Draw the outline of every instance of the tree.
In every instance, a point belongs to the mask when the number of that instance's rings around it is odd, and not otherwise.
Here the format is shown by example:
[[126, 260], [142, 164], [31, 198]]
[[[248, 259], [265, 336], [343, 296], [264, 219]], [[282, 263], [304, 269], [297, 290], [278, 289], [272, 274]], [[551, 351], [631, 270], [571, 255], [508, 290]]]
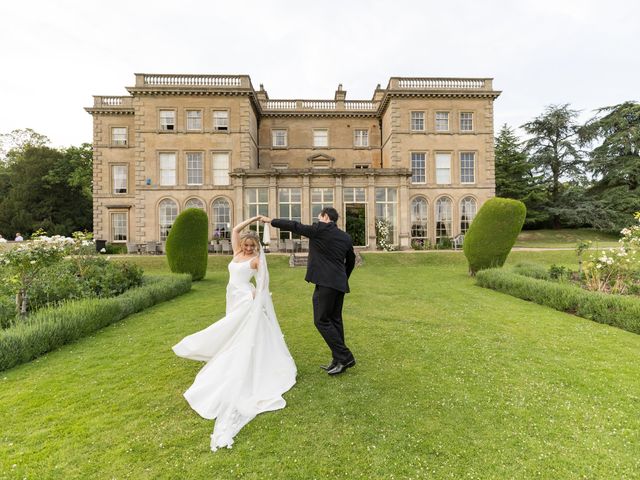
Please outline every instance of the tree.
[[640, 200], [640, 104], [632, 100], [620, 104], [599, 109], [595, 117], [588, 121], [579, 131], [582, 142], [588, 146], [600, 140], [602, 142], [590, 152], [589, 170], [594, 174], [594, 185], [588, 192], [597, 205], [601, 216], [609, 220], [608, 228], [618, 230], [624, 227], [633, 213], [637, 211]]
[[29, 128], [24, 129], [16, 129], [7, 134], [0, 134], [0, 161], [10, 161], [13, 157], [13, 155], [18, 154], [23, 151], [28, 147], [36, 147], [47, 146], [50, 142], [49, 138], [44, 135], [40, 134]]
[[548, 196], [548, 203], [544, 208], [550, 215], [553, 228], [560, 228], [562, 215], [565, 208], [562, 196], [563, 191], [562, 184], [568, 182], [581, 183], [584, 179], [584, 164], [583, 155], [579, 148], [578, 126], [577, 119], [578, 111], [570, 109], [568, 104], [548, 106], [543, 114], [522, 126], [531, 137], [526, 143], [526, 149], [540, 184]]
[[516, 199], [522, 201], [526, 206], [527, 210], [526, 225], [533, 226], [545, 223], [549, 218], [549, 214], [544, 210], [547, 203], [545, 192], [537, 183], [533, 171], [534, 167], [521, 147], [521, 143], [512, 128], [504, 124], [495, 140], [495, 171], [496, 193], [497, 197]]
[[0, 186], [3, 190], [0, 200], [0, 233], [11, 235], [18, 231], [28, 234], [40, 228], [51, 234], [69, 234], [74, 231], [92, 229], [92, 203], [83, 186], [74, 184], [76, 177], [81, 178], [82, 168], [74, 165], [69, 159], [67, 152], [44, 146], [28, 146], [23, 150], [11, 150], [11, 161], [0, 170]]

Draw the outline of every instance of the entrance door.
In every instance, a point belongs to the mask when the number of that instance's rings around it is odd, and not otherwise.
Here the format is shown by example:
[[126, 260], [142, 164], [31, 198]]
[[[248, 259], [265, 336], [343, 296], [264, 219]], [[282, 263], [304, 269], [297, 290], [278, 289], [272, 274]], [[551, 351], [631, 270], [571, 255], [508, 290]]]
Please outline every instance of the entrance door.
[[366, 229], [366, 204], [362, 203], [349, 203], [345, 205], [345, 231], [351, 236], [354, 246], [366, 246], [367, 242]]

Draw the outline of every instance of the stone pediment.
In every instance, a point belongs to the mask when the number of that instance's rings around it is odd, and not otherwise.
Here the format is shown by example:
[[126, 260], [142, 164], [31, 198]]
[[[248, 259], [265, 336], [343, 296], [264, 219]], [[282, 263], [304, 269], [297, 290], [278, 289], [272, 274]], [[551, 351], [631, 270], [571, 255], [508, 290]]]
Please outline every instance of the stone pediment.
[[335, 161], [335, 158], [326, 154], [318, 153], [308, 157], [307, 160], [311, 168], [332, 168]]

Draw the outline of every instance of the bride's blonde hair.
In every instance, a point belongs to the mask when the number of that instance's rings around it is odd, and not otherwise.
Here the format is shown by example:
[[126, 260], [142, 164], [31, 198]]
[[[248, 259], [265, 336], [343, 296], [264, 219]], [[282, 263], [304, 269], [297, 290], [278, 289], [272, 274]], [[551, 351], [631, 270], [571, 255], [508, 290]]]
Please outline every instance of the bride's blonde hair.
[[240, 235], [240, 243], [241, 247], [245, 245], [243, 244], [248, 240], [253, 240], [256, 245], [258, 251], [259, 251], [261, 247], [260, 240], [258, 235], [255, 231], [249, 230], [244, 232]]

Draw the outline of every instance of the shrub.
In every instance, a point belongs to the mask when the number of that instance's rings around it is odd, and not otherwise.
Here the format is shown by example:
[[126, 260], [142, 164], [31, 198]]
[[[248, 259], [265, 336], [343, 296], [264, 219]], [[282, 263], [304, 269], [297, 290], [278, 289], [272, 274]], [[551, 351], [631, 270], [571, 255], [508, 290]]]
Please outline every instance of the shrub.
[[172, 275], [146, 278], [143, 286], [128, 291], [117, 297], [102, 299], [86, 299], [65, 303], [61, 306], [45, 308], [30, 316], [24, 321], [0, 332], [0, 371], [25, 363], [67, 343], [74, 341], [110, 324], [115, 323], [130, 314], [140, 311], [153, 305], [185, 293], [191, 289], [191, 279], [189, 275]]
[[93, 255], [84, 257], [74, 256], [62, 260], [55, 264], [38, 271], [28, 292], [29, 296], [29, 311], [34, 312], [49, 305], [54, 305], [67, 300], [75, 300], [83, 298], [104, 297], [117, 296], [130, 288], [141, 285], [143, 272], [139, 266], [126, 262], [111, 262], [103, 257]]
[[484, 203], [477, 214], [465, 236], [463, 247], [464, 253], [468, 261], [470, 273], [473, 275], [480, 270], [495, 267], [501, 267], [504, 263], [520, 232], [526, 215], [526, 206], [521, 202], [516, 200], [500, 198], [492, 198]]
[[524, 276], [541, 279], [549, 279], [549, 273], [544, 265], [532, 263], [522, 262], [518, 262], [512, 269], [513, 272]]
[[8, 328], [12, 323], [16, 316], [16, 312], [15, 301], [11, 297], [0, 296], [0, 329]]
[[568, 283], [560, 283], [526, 277], [500, 269], [489, 269], [477, 273], [477, 285], [503, 292], [522, 299], [530, 301], [601, 323], [611, 325], [635, 333], [640, 333], [640, 299], [635, 297], [615, 295], [588, 291]]
[[177, 217], [171, 229], [166, 242], [166, 251], [168, 263], [172, 273], [190, 273], [194, 281], [203, 279], [206, 274], [208, 255], [207, 247], [208, 239], [208, 220], [205, 212], [196, 208], [188, 208]]

